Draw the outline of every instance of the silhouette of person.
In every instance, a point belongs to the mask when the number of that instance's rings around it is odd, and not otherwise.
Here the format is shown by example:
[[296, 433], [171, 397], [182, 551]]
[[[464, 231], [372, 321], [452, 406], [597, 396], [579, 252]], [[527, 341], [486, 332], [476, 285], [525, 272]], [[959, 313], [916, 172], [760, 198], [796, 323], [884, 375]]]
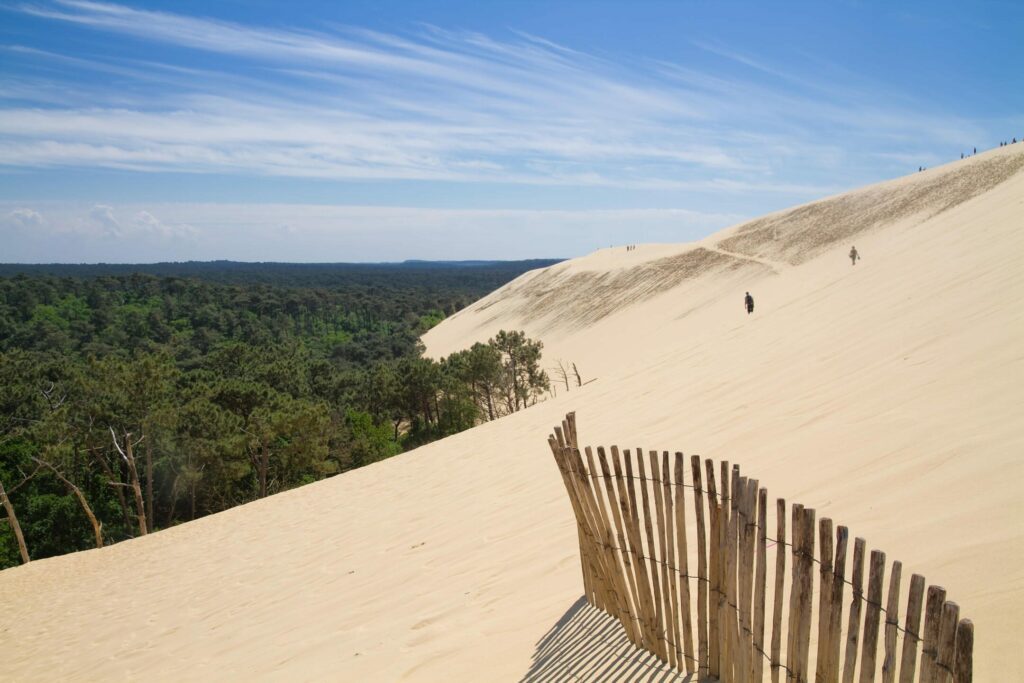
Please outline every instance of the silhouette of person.
[[748, 315], [752, 313], [754, 309], [754, 301], [752, 296], [747, 291], [744, 302]]
[[849, 256], [851, 259], [852, 265], [855, 265], [857, 260], [860, 258], [859, 252], [857, 250], [855, 246], [853, 246], [850, 251]]
[[973, 150], [973, 154], [976, 155], [977, 151], [976, 147], [974, 147]]

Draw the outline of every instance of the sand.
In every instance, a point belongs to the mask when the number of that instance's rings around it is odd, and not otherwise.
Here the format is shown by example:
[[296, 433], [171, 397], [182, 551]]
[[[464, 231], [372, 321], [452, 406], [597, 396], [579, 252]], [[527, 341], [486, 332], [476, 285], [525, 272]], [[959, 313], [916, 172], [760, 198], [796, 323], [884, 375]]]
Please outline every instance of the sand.
[[[1024, 387], [1024, 268], [1024, 145], [1017, 145], [738, 226], [695, 244], [610, 249], [525, 275], [438, 326], [424, 337], [430, 355], [445, 355], [505, 328], [523, 329], [545, 342], [545, 360], [576, 362], [587, 384], [516, 414], [374, 465], [146, 537], [0, 572], [0, 679], [16, 681], [91, 680], [400, 680], [435, 681], [670, 680], [647, 655], [632, 650], [610, 620], [582, 605], [575, 521], [544, 438], [565, 411], [577, 411], [582, 443], [675, 449], [739, 463], [774, 495], [815, 507], [929, 580], [943, 585], [976, 627], [976, 681], [1021, 681], [1024, 598]], [[754, 315], [745, 314], [741, 300], [748, 289], [757, 301]], [[864, 258], [853, 268], [846, 256], [852, 242]]]

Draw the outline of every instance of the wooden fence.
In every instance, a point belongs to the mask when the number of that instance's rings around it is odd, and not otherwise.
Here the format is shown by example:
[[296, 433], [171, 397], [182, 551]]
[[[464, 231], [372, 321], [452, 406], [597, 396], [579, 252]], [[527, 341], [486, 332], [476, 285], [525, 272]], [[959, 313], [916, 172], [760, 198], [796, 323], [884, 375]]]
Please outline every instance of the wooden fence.
[[[683, 454], [623, 450], [579, 448], [574, 412], [548, 438], [577, 520], [584, 589], [588, 602], [618, 619], [633, 644], [648, 651], [681, 672], [732, 683], [771, 681], [866, 683], [971, 683], [974, 627], [940, 586], [927, 586], [923, 575], [911, 575], [902, 627], [899, 616], [903, 565], [895, 560], [889, 568], [888, 589], [883, 603], [887, 555], [876, 549], [869, 553], [866, 595], [864, 591], [866, 541], [855, 538], [850, 575], [847, 579], [848, 529], [825, 517], [817, 521], [819, 543], [815, 543], [815, 510], [776, 500], [774, 539], [768, 536], [769, 503], [766, 489], [727, 462], [720, 462], [718, 481], [714, 461], [694, 455], [689, 458], [689, 477]], [[693, 495], [693, 520], [687, 512], [687, 497]], [[844, 611], [844, 593], [851, 587], [849, 607]], [[769, 589], [773, 590], [772, 610], [766, 613]]]

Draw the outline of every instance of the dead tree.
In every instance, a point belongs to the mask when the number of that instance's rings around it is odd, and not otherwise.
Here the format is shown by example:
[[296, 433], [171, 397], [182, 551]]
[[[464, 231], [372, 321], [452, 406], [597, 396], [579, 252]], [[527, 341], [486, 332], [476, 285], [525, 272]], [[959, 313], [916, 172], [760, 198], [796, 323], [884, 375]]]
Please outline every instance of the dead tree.
[[578, 387], [582, 386], [582, 381], [581, 376], [579, 372], [575, 363], [572, 363], [572, 367], [576, 378]]
[[30, 561], [29, 555], [22, 531], [17, 518], [13, 505], [7, 495], [2, 483], [0, 481], [0, 502], [6, 510], [8, 520], [12, 527], [16, 540], [18, 544], [23, 563], [26, 564]]
[[41, 466], [48, 468], [78, 499], [93, 528], [97, 548], [103, 547], [102, 523], [96, 517], [87, 501], [82, 491], [72, 482], [65, 477], [56, 466], [49, 462], [33, 456], [32, 460]]
[[145, 535], [149, 532], [146, 520], [146, 511], [139, 477], [133, 452], [133, 447], [143, 440], [141, 438], [133, 444], [131, 440], [131, 433], [124, 432], [124, 448], [119, 444], [117, 436], [112, 427], [109, 427], [115, 447], [126, 463], [128, 468], [130, 483], [135, 499], [140, 535]]
[[551, 368], [552, 372], [564, 383], [567, 393], [570, 389], [568, 372], [561, 360], [557, 360], [557, 367]]

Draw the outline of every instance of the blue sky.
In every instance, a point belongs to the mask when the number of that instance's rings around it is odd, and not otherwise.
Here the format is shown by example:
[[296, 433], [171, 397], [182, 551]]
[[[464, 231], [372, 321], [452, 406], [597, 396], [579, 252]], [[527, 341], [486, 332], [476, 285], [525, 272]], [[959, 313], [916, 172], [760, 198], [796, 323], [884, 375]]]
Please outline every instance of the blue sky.
[[71, 0], [0, 2], [0, 262], [120, 262], [200, 259], [350, 261], [576, 256], [613, 243], [692, 240], [751, 216], [959, 158], [959, 152], [1024, 135], [1024, 10], [1019, 3], [533, 2], [269, 2], [265, 1], [108, 3]]

